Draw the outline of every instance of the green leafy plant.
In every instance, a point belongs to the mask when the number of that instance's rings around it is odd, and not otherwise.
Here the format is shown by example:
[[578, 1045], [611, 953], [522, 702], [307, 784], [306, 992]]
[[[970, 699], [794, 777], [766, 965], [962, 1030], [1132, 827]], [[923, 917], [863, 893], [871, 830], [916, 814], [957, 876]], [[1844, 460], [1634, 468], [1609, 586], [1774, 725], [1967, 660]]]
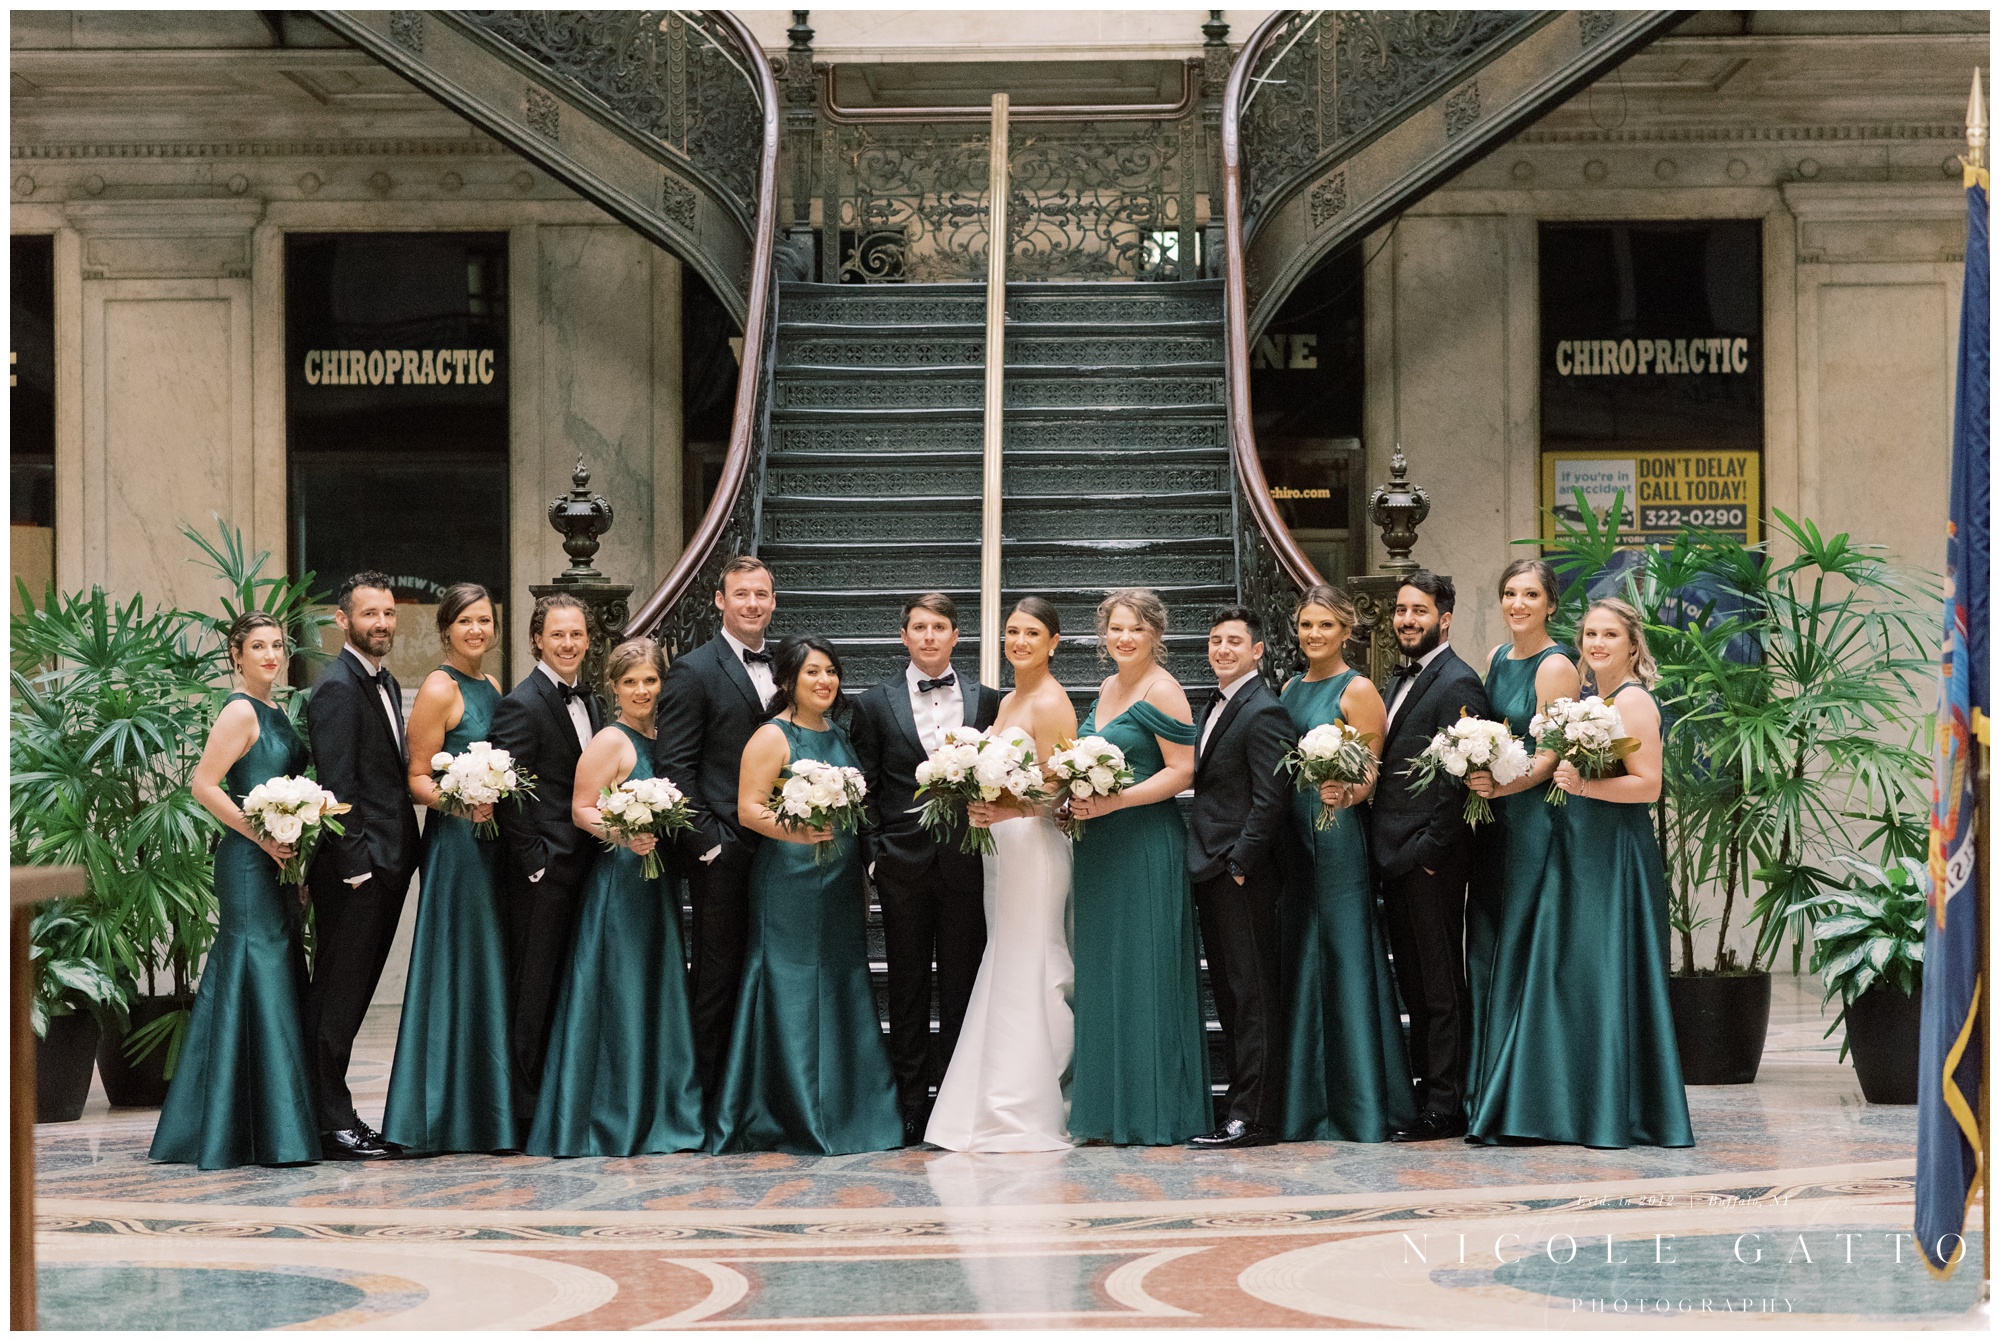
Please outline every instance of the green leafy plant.
[[30, 922], [31, 1024], [37, 1037], [45, 1037], [51, 1019], [85, 1009], [113, 1016], [121, 1014], [125, 1000], [117, 977], [103, 966], [108, 962], [131, 968], [129, 947], [103, 919], [92, 916], [101, 908], [85, 899], [62, 899], [37, 909]]
[[[1851, 856], [1841, 857], [1850, 874], [1836, 887], [1792, 909], [1794, 919], [1811, 921], [1813, 933], [1812, 969], [1824, 982], [1823, 1007], [1839, 996], [1842, 1008], [1826, 1031], [1828, 1036], [1845, 1021], [1847, 1009], [1870, 988], [1882, 986], [1913, 998], [1920, 990], [1927, 910], [1925, 870], [1921, 862], [1904, 856], [1878, 866]], [[1844, 1038], [1839, 1058], [1845, 1060], [1849, 1046]]]
[[[39, 603], [21, 586], [23, 611], [11, 620], [12, 656], [10, 853], [16, 864], [76, 864], [86, 871], [86, 896], [50, 905], [37, 921], [44, 1011], [58, 1014], [82, 1007], [123, 1009], [136, 995], [168, 996], [185, 1003], [127, 1038], [135, 1061], [164, 1044], [170, 1076], [185, 1034], [198, 967], [212, 942], [215, 916], [211, 854], [220, 828], [190, 793], [191, 776], [228, 685], [227, 625], [246, 608], [264, 610], [316, 647], [325, 618], [309, 604], [310, 573], [297, 580], [263, 575], [269, 555], [246, 556], [240, 533], [218, 519], [218, 540], [182, 528], [226, 589], [222, 616], [147, 605], [141, 596], [120, 603], [98, 586], [80, 594], [59, 594], [51, 587]], [[301, 696], [287, 690], [281, 700], [296, 715]]]
[[[1694, 932], [1714, 926], [1717, 951], [1708, 972], [1756, 971], [1776, 960], [1788, 936], [1811, 924], [1793, 914], [1841, 881], [1826, 863], [1873, 850], [1884, 861], [1921, 853], [1921, 831], [1904, 817], [1923, 802], [1929, 766], [1918, 745], [1937, 638], [1917, 581], [1872, 547], [1773, 511], [1772, 531], [1794, 557], [1778, 562], [1767, 548], [1703, 529], [1684, 530], [1671, 545], [1627, 549], [1617, 524], [1622, 498], [1601, 518], [1579, 495], [1580, 526], [1566, 522], [1552, 562], [1566, 586], [1551, 627], [1572, 637], [1590, 598], [1623, 595], [1640, 610], [1661, 677], [1655, 691], [1664, 711], [1663, 794], [1655, 814], [1671, 887], [1670, 919], [1681, 944], [1680, 974], [1697, 973]], [[1739, 965], [1727, 937], [1744, 898], [1757, 931], [1748, 965]], [[1856, 842], [1856, 819], [1876, 826]], [[1720, 901], [1713, 915], [1704, 912], [1709, 894]]]

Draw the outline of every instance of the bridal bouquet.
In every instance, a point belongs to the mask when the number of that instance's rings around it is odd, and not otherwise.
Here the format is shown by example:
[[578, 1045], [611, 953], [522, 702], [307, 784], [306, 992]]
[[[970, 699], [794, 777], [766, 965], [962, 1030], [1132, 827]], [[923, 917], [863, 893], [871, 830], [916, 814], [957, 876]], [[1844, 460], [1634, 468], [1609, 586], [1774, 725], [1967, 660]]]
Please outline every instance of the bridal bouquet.
[[351, 809], [315, 781], [306, 777], [276, 776], [254, 786], [244, 799], [241, 809], [252, 829], [260, 838], [294, 846], [294, 855], [281, 865], [279, 880], [282, 885], [302, 885], [314, 849], [325, 830], [344, 835], [344, 828], [334, 817]]
[[[606, 788], [599, 794], [598, 809], [608, 839], [622, 838], [629, 840], [648, 833], [663, 840], [675, 833], [693, 827], [691, 809], [680, 790], [665, 777], [627, 778], [615, 788]], [[657, 846], [643, 857], [642, 878], [649, 880], [657, 878], [662, 872]]]
[[[1315, 790], [1329, 782], [1366, 787], [1377, 763], [1368, 745], [1375, 738], [1341, 721], [1313, 727], [1280, 762], [1280, 767], [1294, 773], [1299, 790]], [[1338, 822], [1341, 811], [1321, 804], [1315, 823], [1315, 830], [1324, 830]]]
[[[1101, 737], [1093, 735], [1085, 737], [1057, 750], [1048, 763], [1053, 779], [1065, 786], [1070, 797], [1076, 799], [1114, 795], [1133, 783], [1136, 779], [1120, 748]], [[1084, 820], [1071, 819], [1069, 826], [1072, 839], [1080, 841], [1084, 833]]]
[[[1638, 741], [1625, 735], [1625, 727], [1616, 707], [1593, 695], [1579, 700], [1567, 698], [1556, 699], [1532, 719], [1530, 728], [1539, 749], [1555, 752], [1559, 762], [1570, 762], [1586, 780], [1608, 777], [1617, 761], [1638, 749]], [[1552, 781], [1546, 798], [1553, 805], [1566, 805], [1570, 797]]]
[[[458, 756], [441, 751], [431, 757], [431, 770], [440, 794], [438, 810], [446, 814], [468, 819], [476, 806], [493, 805], [516, 795], [533, 792], [534, 779], [516, 769], [511, 754], [484, 741], [474, 741]], [[475, 824], [475, 836], [488, 839], [497, 838], [500, 830], [494, 818]]]
[[[768, 803], [780, 824], [788, 828], [821, 828], [835, 833], [859, 829], [864, 817], [863, 802], [868, 788], [860, 769], [835, 765], [808, 758], [796, 758], [788, 765], [788, 776], [781, 780]], [[835, 860], [834, 843], [814, 844], [813, 853], [815, 866]]]
[[[940, 839], [951, 827], [954, 815], [976, 801], [994, 801], [1005, 795], [1029, 802], [1047, 800], [1042, 774], [1036, 765], [1032, 738], [1015, 728], [990, 736], [965, 727], [948, 730], [943, 742], [916, 770], [917, 794], [926, 798], [918, 822]], [[966, 823], [960, 841], [961, 852], [992, 854], [995, 850], [990, 830]]]
[[[1427, 789], [1441, 772], [1461, 780], [1473, 771], [1487, 771], [1496, 784], [1504, 786], [1526, 775], [1532, 763], [1523, 743], [1513, 735], [1505, 723], [1464, 716], [1436, 734], [1406, 772], [1416, 791]], [[1464, 820], [1473, 827], [1492, 820], [1493, 812], [1489, 800], [1467, 789]]]

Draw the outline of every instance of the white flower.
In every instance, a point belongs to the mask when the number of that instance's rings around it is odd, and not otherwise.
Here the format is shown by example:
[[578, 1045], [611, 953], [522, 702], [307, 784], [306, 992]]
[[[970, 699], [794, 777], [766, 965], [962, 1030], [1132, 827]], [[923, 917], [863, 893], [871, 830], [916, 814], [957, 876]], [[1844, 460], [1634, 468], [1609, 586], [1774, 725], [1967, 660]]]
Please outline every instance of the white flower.
[[447, 752], [440, 751], [432, 756], [430, 766], [433, 771], [441, 771], [447, 769], [454, 762], [454, 756]]
[[1070, 795], [1077, 799], [1087, 799], [1095, 794], [1090, 781], [1086, 778], [1079, 778], [1070, 782], [1069, 787]]
[[285, 844], [296, 843], [302, 835], [304, 827], [303, 821], [295, 815], [284, 813], [277, 813], [265, 817], [265, 828], [274, 841]]

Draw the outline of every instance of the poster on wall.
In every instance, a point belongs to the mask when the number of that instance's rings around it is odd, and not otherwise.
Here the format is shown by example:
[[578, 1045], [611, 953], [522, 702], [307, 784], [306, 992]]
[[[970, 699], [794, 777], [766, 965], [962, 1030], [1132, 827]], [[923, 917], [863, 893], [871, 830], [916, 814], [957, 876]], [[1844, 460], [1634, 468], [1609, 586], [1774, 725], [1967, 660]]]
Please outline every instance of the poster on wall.
[[1544, 519], [1543, 544], [1554, 544], [1565, 525], [1578, 528], [1585, 523], [1577, 492], [1601, 523], [1607, 520], [1615, 500], [1621, 507], [1617, 525], [1629, 545], [1668, 543], [1685, 527], [1706, 528], [1750, 545], [1761, 539], [1761, 453], [1747, 451], [1642, 450], [1621, 454], [1586, 452], [1543, 452], [1541, 494]]
[[1705, 527], [1753, 543], [1761, 537], [1763, 417], [1761, 224], [1755, 220], [1542, 223], [1539, 231], [1542, 540], [1546, 546], [1582, 518], [1577, 491], [1602, 522], [1616, 497], [1623, 500], [1618, 523], [1629, 545], [1670, 541], [1685, 526]]

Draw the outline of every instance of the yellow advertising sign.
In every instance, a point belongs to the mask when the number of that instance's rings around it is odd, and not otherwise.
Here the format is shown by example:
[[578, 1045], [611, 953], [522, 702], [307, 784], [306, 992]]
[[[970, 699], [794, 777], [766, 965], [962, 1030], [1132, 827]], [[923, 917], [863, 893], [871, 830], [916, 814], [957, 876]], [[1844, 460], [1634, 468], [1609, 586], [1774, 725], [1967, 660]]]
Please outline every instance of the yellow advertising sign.
[[1554, 544], [1561, 532], [1561, 522], [1579, 526], [1583, 521], [1575, 491], [1581, 489], [1590, 508], [1604, 521], [1615, 497], [1622, 495], [1621, 539], [1628, 547], [1669, 542], [1685, 527], [1703, 527], [1752, 544], [1761, 538], [1761, 452], [1740, 450], [1609, 450], [1597, 451], [1545, 451], [1542, 455], [1543, 544]]

